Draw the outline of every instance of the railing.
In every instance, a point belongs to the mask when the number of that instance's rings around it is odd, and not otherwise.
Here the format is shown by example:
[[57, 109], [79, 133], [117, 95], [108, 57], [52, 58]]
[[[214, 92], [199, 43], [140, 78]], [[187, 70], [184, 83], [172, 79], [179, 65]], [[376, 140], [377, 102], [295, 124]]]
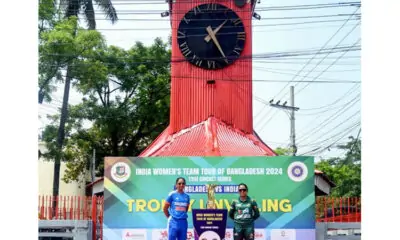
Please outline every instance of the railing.
[[[103, 212], [104, 198], [95, 196], [91, 197], [75, 196], [60, 196], [56, 197], [50, 196], [39, 196], [38, 216], [40, 220], [90, 220], [92, 223], [92, 236], [97, 236], [101, 238], [102, 234]], [[55, 204], [55, 211], [53, 211], [53, 207]], [[96, 239], [95, 237], [92, 239]]]
[[357, 197], [336, 198], [322, 197], [318, 197], [316, 200], [316, 222], [361, 222], [361, 198]]
[[[99, 237], [101, 240], [102, 233], [104, 198], [95, 196], [91, 197], [73, 196], [60, 196], [56, 197], [48, 196], [39, 196], [39, 204], [38, 209], [39, 219], [44, 220], [88, 220], [92, 221], [92, 235]], [[357, 197], [340, 198], [318, 197], [316, 199], [316, 222], [361, 222], [361, 199]], [[53, 207], [55, 203], [55, 212], [53, 213]]]

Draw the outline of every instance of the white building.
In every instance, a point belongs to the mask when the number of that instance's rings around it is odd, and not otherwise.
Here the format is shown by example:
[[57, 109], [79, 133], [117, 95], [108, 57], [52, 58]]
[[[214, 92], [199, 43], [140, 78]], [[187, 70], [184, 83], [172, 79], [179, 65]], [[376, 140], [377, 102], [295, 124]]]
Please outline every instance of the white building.
[[[54, 162], [55, 161], [50, 161], [46, 160], [42, 157], [40, 157], [38, 163], [38, 174], [39, 182], [38, 195], [43, 196], [48, 195], [52, 195], [53, 191]], [[64, 181], [60, 180], [59, 191], [59, 196], [85, 196], [86, 190], [85, 181], [81, 182], [71, 182], [67, 184]], [[39, 142], [39, 155], [45, 153], [47, 150], [44, 142]], [[60, 179], [62, 179], [64, 175], [66, 169], [66, 164], [62, 162], [60, 168]]]

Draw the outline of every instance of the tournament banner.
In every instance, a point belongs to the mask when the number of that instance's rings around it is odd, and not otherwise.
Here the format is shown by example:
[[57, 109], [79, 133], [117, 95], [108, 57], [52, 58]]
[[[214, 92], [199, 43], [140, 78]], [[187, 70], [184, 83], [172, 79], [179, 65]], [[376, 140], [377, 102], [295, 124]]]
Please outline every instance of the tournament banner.
[[[248, 195], [257, 202], [261, 217], [255, 221], [255, 239], [282, 240], [315, 240], [315, 205], [314, 182], [314, 157], [287, 156], [269, 157], [262, 156], [258, 157], [248, 157], [150, 157], [146, 158], [110, 157], [105, 158], [104, 179], [104, 209], [103, 234], [104, 240], [125, 239], [161, 240], [168, 239], [167, 226], [167, 220], [162, 210], [166, 197], [174, 189], [176, 177], [184, 177], [186, 181], [185, 192], [191, 197], [191, 205], [188, 212], [188, 221], [189, 227], [186, 239], [194, 239], [193, 222], [193, 209], [206, 209], [207, 199], [207, 184], [218, 184], [215, 190], [216, 208], [229, 210], [232, 201], [238, 199], [238, 183], [246, 183], [249, 189]], [[225, 239], [229, 240], [233, 239], [233, 221], [228, 217]]]
[[211, 239], [224, 239], [226, 232], [227, 214], [228, 214], [226, 209], [193, 209], [192, 211], [194, 232], [195, 240]]

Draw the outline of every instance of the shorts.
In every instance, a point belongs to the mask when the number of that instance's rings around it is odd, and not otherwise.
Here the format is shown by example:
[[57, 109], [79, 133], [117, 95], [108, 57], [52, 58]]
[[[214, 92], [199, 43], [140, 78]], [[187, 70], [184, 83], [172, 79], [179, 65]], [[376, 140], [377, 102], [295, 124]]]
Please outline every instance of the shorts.
[[186, 240], [187, 238], [187, 234], [188, 224], [187, 219], [175, 219], [171, 217], [168, 221], [168, 240]]
[[254, 238], [254, 227], [252, 226], [245, 226], [247, 227], [235, 225], [233, 229], [234, 239], [235, 240], [253, 240]]

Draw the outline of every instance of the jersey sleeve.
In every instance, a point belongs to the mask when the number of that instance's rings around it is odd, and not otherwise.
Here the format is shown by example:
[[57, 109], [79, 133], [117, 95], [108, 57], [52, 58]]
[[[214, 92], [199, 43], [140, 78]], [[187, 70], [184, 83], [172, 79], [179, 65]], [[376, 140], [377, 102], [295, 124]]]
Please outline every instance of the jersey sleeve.
[[172, 203], [173, 199], [173, 192], [170, 192], [167, 197], [166, 199], [166, 203], [167, 201], [170, 205]]
[[229, 214], [228, 214], [231, 219], [234, 219], [234, 215], [236, 208], [236, 202], [237, 201], [233, 200], [230, 207]]
[[258, 206], [256, 201], [254, 200], [252, 200], [252, 206], [254, 214], [253, 217], [254, 220], [258, 219], [260, 216], [260, 214]]
[[191, 200], [189, 194], [187, 200], [188, 198], [187, 203], [188, 204], [186, 209], [187, 213], [190, 207], [190, 204]]

